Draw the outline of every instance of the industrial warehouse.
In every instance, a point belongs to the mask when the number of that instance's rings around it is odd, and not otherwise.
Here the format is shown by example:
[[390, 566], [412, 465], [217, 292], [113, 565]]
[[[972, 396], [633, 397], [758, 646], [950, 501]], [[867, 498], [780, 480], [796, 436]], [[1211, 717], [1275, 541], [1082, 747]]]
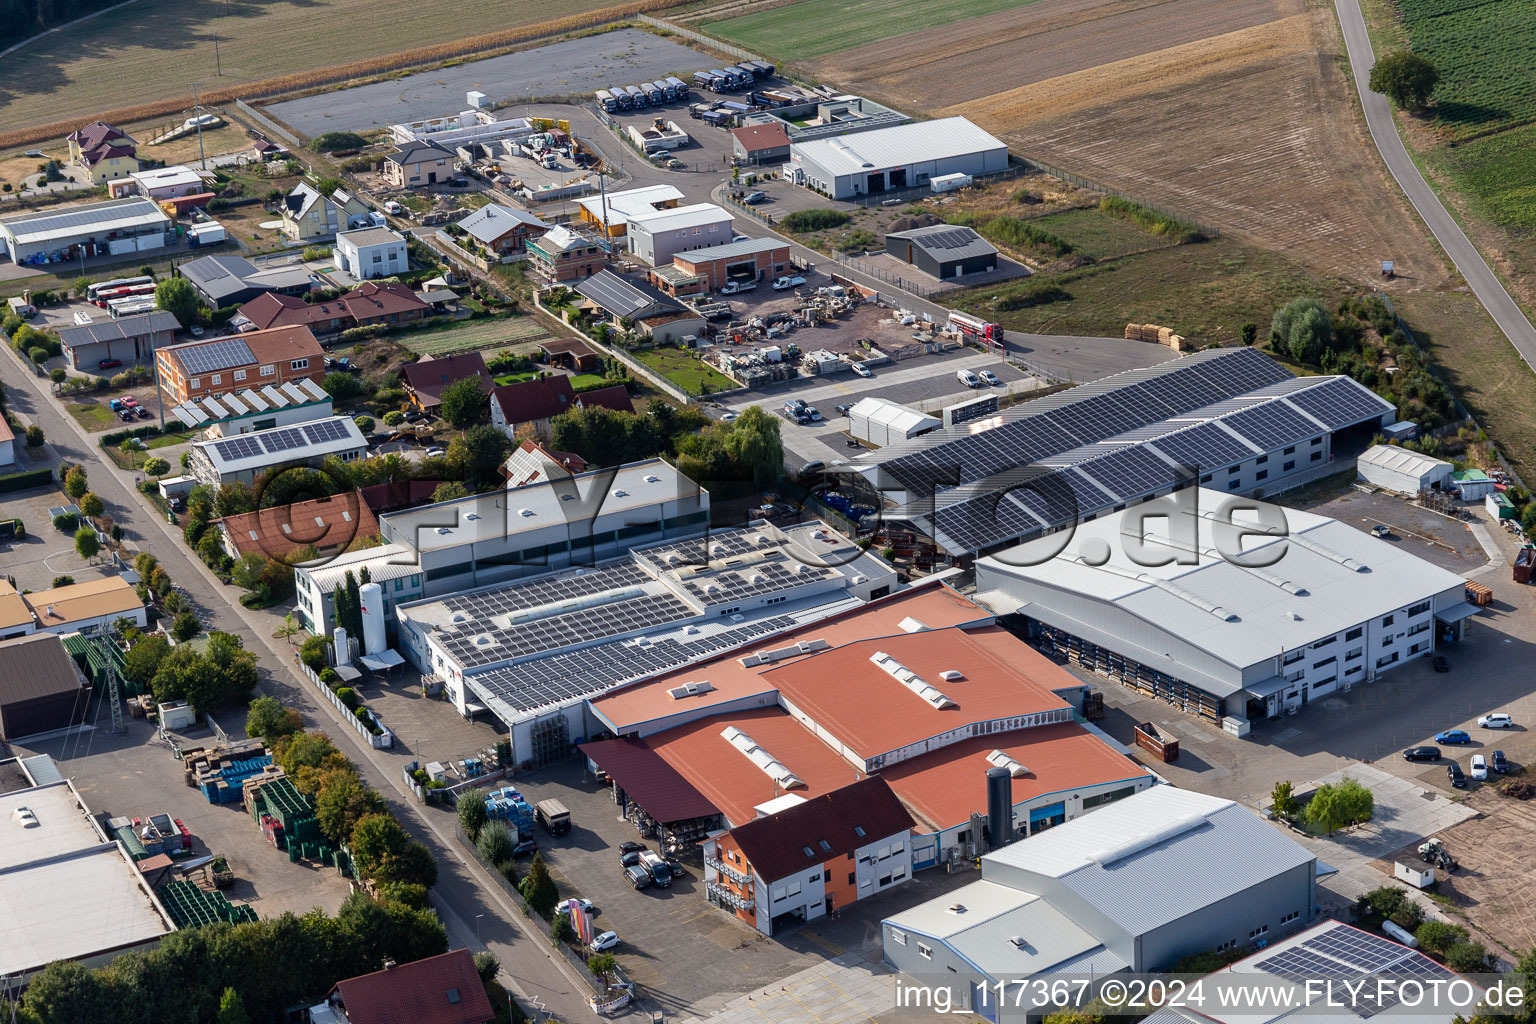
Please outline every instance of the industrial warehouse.
[[[710, 899], [768, 935], [789, 923], [811, 920], [910, 876], [911, 871], [969, 860], [987, 848], [978, 824], [992, 797], [1018, 836], [1042, 832], [1153, 785], [1153, 775], [1074, 719], [1084, 703], [1084, 685], [996, 625], [988, 611], [935, 580], [730, 654], [592, 699], [591, 714], [617, 738], [583, 744], [583, 753], [614, 785], [615, 799], [642, 831], [655, 827], [669, 849], [705, 840]], [[912, 832], [900, 846], [881, 841], [883, 870], [845, 885], [838, 865], [836, 886], [779, 886], [778, 855], [765, 864], [750, 848], [759, 824], [774, 821], [780, 844], [794, 851], [809, 847], [803, 866], [813, 868], [831, 856], [796, 820], [811, 805], [873, 806], [877, 791], [849, 801], [849, 784], [860, 778], [888, 788], [910, 819]], [[872, 843], [890, 830], [866, 829]]]
[[[1309, 924], [1315, 915], [1318, 860], [1309, 851], [1234, 801], [1157, 785], [1077, 821], [997, 849], [981, 858], [981, 879], [886, 919], [881, 924], [884, 960], [912, 977], [943, 978], [958, 992], [955, 1005], [998, 1021], [1000, 1006], [984, 997], [1000, 982], [1011, 987], [1041, 976], [1081, 977], [1169, 970], [1184, 955], [1246, 947]], [[1003, 1005], [1003, 1019], [1024, 1021], [1023, 1008]]]
[[849, 135], [792, 143], [784, 177], [836, 199], [926, 186], [932, 179], [953, 173], [980, 175], [1006, 170], [1009, 165], [1007, 145], [962, 116], [904, 124]]
[[[782, 530], [765, 523], [698, 536], [703, 524], [680, 522], [675, 529], [687, 538], [639, 548], [633, 545], [660, 534], [663, 523], [607, 511], [578, 527], [591, 541], [603, 537], [598, 560], [578, 555], [573, 560], [591, 566], [397, 606], [401, 649], [422, 672], [443, 680], [449, 698], [463, 715], [488, 711], [508, 726], [515, 757], [542, 765], [566, 754], [572, 742], [594, 734], [601, 728], [584, 713], [583, 702], [625, 682], [647, 678], [854, 607], [892, 591], [897, 584], [891, 567], [817, 521]], [[530, 516], [560, 517], [551, 558], [565, 555], [567, 524], [557, 498], [552, 507], [527, 494], [558, 494], [568, 480], [508, 491], [505, 500], [517, 506], [527, 500]], [[633, 536], [616, 539], [604, 522], [632, 522]], [[509, 553], [525, 568], [540, 553], [513, 548]], [[401, 514], [380, 522], [386, 536], [400, 528]]]
[[1394, 406], [1347, 377], [1318, 376], [1297, 378], [1260, 352], [1245, 348], [1208, 350], [1145, 369], [1132, 370], [1033, 401], [1002, 415], [994, 426], [977, 431], [974, 423], [937, 430], [860, 456], [850, 463], [885, 500], [884, 520], [906, 523], [953, 556], [969, 556], [993, 551], [1194, 483], [1231, 493], [1262, 497], [1337, 471], [1335, 448], [1364, 447], [1376, 430], [1396, 417]]
[[[1479, 610], [1466, 600], [1463, 578], [1334, 519], [1201, 488], [1080, 524], [1063, 551], [1060, 533], [977, 560], [978, 600], [997, 612], [1023, 616], [1032, 640], [1048, 651], [1243, 735], [1249, 722], [1296, 711], [1310, 701], [1371, 680], [1461, 637], [1462, 621]], [[1237, 523], [1247, 532], [1240, 556], [1224, 555], [1223, 521]], [[1268, 510], [1262, 521], [1250, 509]]]

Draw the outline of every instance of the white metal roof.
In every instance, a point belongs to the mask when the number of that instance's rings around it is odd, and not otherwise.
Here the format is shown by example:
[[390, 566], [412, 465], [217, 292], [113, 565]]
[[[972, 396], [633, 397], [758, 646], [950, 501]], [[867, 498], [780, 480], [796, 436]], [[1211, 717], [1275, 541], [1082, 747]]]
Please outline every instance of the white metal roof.
[[914, 430], [926, 430], [942, 426], [942, 420], [894, 402], [879, 397], [866, 397], [855, 403], [849, 410], [850, 417], [858, 416], [867, 418], [871, 423], [878, 423], [888, 428], [908, 435]]
[[344, 579], [345, 573], [350, 569], [355, 577], [361, 569], [367, 567], [371, 581], [380, 583], [417, 574], [422, 571], [413, 550], [402, 544], [391, 544], [346, 553], [327, 560], [323, 565], [312, 569], [298, 568], [299, 572], [309, 577], [322, 592], [329, 593]]
[[1374, 445], [1358, 457], [1358, 464], [1377, 467], [1399, 473], [1422, 478], [1443, 472], [1448, 474], [1453, 468], [1451, 463], [1397, 446]]
[[854, 174], [989, 151], [1006, 149], [1006, 144], [964, 117], [957, 116], [924, 122], [916, 122], [827, 139], [792, 143], [792, 158], [801, 157], [837, 174]]
[[616, 470], [597, 470], [557, 480], [533, 483], [513, 490], [487, 493], [388, 514], [380, 519], [387, 536], [402, 538], [420, 550], [451, 548], [541, 529], [596, 515], [608, 516], [704, 493], [699, 486], [660, 458], [623, 466]]
[[[1283, 547], [1283, 554], [1267, 569], [1244, 568], [1218, 554], [1214, 516], [1231, 499], [1238, 509], [1266, 503], [1200, 487], [1192, 496], [1197, 509], [1194, 547], [1170, 540], [1169, 519], [1148, 517], [1138, 530], [1133, 520], [1143, 505], [1078, 525], [1067, 547], [1056, 554], [1062, 537], [1052, 534], [978, 561], [984, 571], [1024, 582], [1002, 588], [1045, 609], [1052, 606], [1052, 593], [1063, 592], [1112, 605], [1159, 628], [1177, 632], [1179, 638], [1230, 665], [1244, 667], [1309, 644], [1348, 626], [1463, 586], [1463, 578], [1353, 527], [1313, 513], [1268, 506], [1286, 522], [1287, 537], [1246, 537], [1243, 552], [1254, 562]], [[1121, 529], [1146, 537], [1149, 557], [1136, 558]], [[1108, 554], [1108, 560], [1096, 567], [1082, 558], [1083, 553]], [[1232, 519], [1239, 524], [1257, 524], [1251, 513], [1235, 512]], [[1158, 566], [1139, 564], [1168, 557], [1170, 563]], [[1195, 564], [1177, 564], [1180, 556]]]
[[[366, 448], [367, 442], [351, 417], [345, 416], [332, 417], [205, 441], [194, 442], [193, 447], [201, 452], [210, 460], [216, 471], [223, 475], [324, 458], [329, 455]], [[269, 450], [265, 447], [269, 438], [276, 438], [288, 431], [298, 431], [304, 439], [301, 443]], [[311, 440], [305, 431], [315, 427], [322, 435], [332, 429], [338, 436], [321, 440]], [[204, 398], [201, 403], [203, 410], [218, 413], [223, 408], [213, 398]], [[229, 418], [229, 412], [222, 412], [219, 418]]]
[[170, 220], [155, 202], [142, 196], [101, 202], [8, 218], [0, 222], [0, 230], [14, 237], [19, 244], [35, 243], [72, 238], [82, 235], [96, 235], [157, 225], [169, 226]]
[[[100, 952], [153, 939], [174, 929], [119, 846], [101, 835], [70, 784], [59, 781], [0, 795], [0, 975], [13, 975], [38, 968], [52, 960], [86, 958]], [[22, 807], [35, 816], [36, 824], [24, 828], [15, 818]]]
[[632, 231], [637, 230], [652, 234], [670, 230], [679, 230], [721, 223], [732, 223], [733, 217], [719, 206], [709, 203], [700, 203], [666, 210], [654, 211], [650, 213], [630, 216], [628, 225]]
[[1028, 888], [1030, 876], [1055, 879], [1130, 935], [1138, 935], [1239, 893], [1266, 878], [1314, 861], [1313, 854], [1236, 802], [1167, 786], [1154, 786], [982, 857], [983, 876]]
[[605, 202], [609, 227], [625, 224], [631, 216], [655, 213], [657, 203], [676, 201], [683, 198], [681, 191], [670, 185], [653, 185], [645, 187], [606, 194], [606, 199], [601, 195], [577, 199], [577, 203], [599, 223], [603, 223]]
[[696, 265], [701, 263], [724, 259], [729, 259], [769, 252], [781, 248], [788, 248], [789, 243], [784, 240], [768, 237], [726, 243], [677, 254], [677, 258]]
[[190, 185], [203, 186], [204, 180], [198, 172], [183, 164], [134, 172], [129, 176], [148, 189]]

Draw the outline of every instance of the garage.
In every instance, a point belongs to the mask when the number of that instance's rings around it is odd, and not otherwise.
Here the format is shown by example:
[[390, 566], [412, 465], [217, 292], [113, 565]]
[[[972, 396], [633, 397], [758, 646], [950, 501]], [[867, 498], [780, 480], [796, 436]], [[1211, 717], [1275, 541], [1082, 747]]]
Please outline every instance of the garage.
[[998, 251], [971, 228], [942, 224], [936, 224], [903, 231], [892, 232], [887, 235], [887, 253], [939, 280], [951, 280], [971, 274], [988, 273], [998, 268]]
[[19, 738], [66, 728], [83, 721], [90, 695], [87, 682], [67, 652], [59, 635], [43, 632], [0, 642], [0, 737], [10, 742]]
[[1450, 463], [1397, 446], [1374, 445], [1359, 456], [1356, 466], [1359, 476], [1375, 486], [1399, 493], [1414, 495], [1426, 490], [1449, 489], [1454, 467]]

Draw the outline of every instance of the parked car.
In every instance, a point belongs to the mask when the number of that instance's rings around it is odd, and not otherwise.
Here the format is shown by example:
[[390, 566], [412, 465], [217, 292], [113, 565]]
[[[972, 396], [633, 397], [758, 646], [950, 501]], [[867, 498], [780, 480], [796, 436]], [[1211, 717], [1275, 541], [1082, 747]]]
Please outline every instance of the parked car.
[[1449, 672], [1449, 663], [1447, 658], [1442, 655], [1435, 655], [1432, 661], [1433, 670], [1439, 673]]
[[1480, 717], [1476, 722], [1481, 728], [1499, 729], [1512, 728], [1514, 724], [1511, 716], [1506, 713], [1490, 713]]
[[814, 407], [808, 407], [805, 410], [805, 414], [811, 421], [816, 422], [820, 421], [822, 417], [821, 413]]
[[1384, 539], [1390, 537], [1391, 533], [1390, 527], [1384, 524], [1379, 524], [1372, 527], [1371, 532], [1373, 536]]
[[667, 169], [680, 170], [686, 166], [683, 161], [673, 158], [669, 158], [666, 162]]
[[623, 873], [627, 882], [637, 891], [649, 887], [652, 883], [652, 878], [649, 872], [638, 863], [639, 854], [632, 854], [636, 862], [623, 867]]
[[1403, 751], [1403, 758], [1407, 761], [1434, 761], [1439, 760], [1441, 753], [1438, 747], [1428, 745], [1409, 748]]
[[408, 422], [415, 423], [425, 419], [425, 414], [419, 410], [411, 410], [405, 413], [405, 418]]
[[1453, 761], [1448, 765], [1447, 770], [1448, 778], [1450, 785], [1454, 788], [1466, 788], [1467, 784], [1466, 777], [1459, 764]]
[[185, 510], [185, 498], [180, 495], [169, 497], [168, 505], [172, 512], [181, 512]]
[[149, 419], [153, 415], [147, 407], [139, 406], [137, 409], [137, 414], [140, 419]]
[[776, 290], [786, 290], [802, 286], [806, 284], [806, 278], [797, 275], [781, 277], [774, 281], [772, 287]]
[[405, 209], [402, 204], [394, 200], [389, 200], [384, 203], [385, 212], [391, 215], [401, 215]]
[[844, 416], [848, 414], [851, 407], [845, 404], [835, 406], [835, 413], [840, 416]]
[[124, 395], [121, 400], [123, 405], [132, 408], [137, 407], [139, 403], [138, 403], [134, 395]]
[[1455, 729], [1457, 730], [1449, 730], [1439, 733], [1435, 737], [1436, 743], [1445, 744], [1468, 744], [1472, 742], [1470, 734], [1463, 730]]
[[978, 388], [982, 386], [980, 378], [970, 371], [964, 369], [956, 371], [956, 378], [959, 383], [968, 388]]
[[621, 854], [636, 853], [645, 851], [648, 847], [641, 843], [633, 841], [627, 841], [620, 844], [618, 848]]
[[125, 422], [133, 422], [136, 418], [135, 414], [131, 409], [123, 408], [118, 413], [119, 419]]
[[433, 446], [426, 449], [424, 455], [428, 458], [434, 458], [443, 457], [447, 454], [442, 447]]
[[983, 382], [990, 386], [1001, 386], [1001, 381], [991, 370], [981, 370], [977, 374]]
[[620, 939], [614, 931], [606, 931], [593, 938], [589, 946], [593, 952], [600, 952], [614, 948], [620, 944]]
[[1501, 749], [1495, 749], [1491, 755], [1491, 766], [1494, 771], [1499, 774], [1504, 774], [1510, 771], [1510, 764], [1504, 753]]
[[639, 865], [640, 855], [641, 851], [629, 851], [621, 854], [621, 867], [627, 868]]
[[754, 205], [763, 202], [768, 198], [762, 190], [754, 190], [745, 194], [742, 199], [743, 204]]
[[738, 415], [735, 411], [727, 411], [720, 416], [719, 418], [721, 422], [732, 422], [736, 420]]
[[518, 842], [513, 850], [513, 856], [517, 857], [530, 856], [537, 852], [537, 845], [534, 840], [530, 839]]
[[804, 464], [800, 471], [801, 475], [810, 475], [820, 473], [824, 471], [826, 467], [824, 462], [820, 460], [814, 460]]
[[806, 400], [799, 398], [794, 398], [789, 400], [786, 406], [799, 410], [806, 408], [807, 404]]
[[115, 359], [103, 359], [98, 362], [98, 368], [103, 370], [116, 368], [123, 365], [121, 360]]
[[851, 364], [851, 368], [853, 372], [863, 378], [871, 378], [874, 376], [871, 370], [862, 364], [856, 362]]
[[580, 898], [575, 898], [574, 901], [578, 908], [589, 914], [596, 914], [596, 909], [593, 903], [590, 899]]
[[1478, 754], [1472, 757], [1470, 764], [1470, 775], [1474, 780], [1483, 781], [1487, 779], [1488, 775], [1488, 765], [1484, 755]]

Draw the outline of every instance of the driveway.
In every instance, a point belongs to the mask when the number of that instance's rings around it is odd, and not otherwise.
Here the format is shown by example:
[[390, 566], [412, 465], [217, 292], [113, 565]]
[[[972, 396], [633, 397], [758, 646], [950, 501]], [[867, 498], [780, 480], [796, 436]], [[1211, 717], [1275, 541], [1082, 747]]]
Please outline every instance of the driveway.
[[1423, 177], [1402, 142], [1387, 97], [1368, 88], [1369, 73], [1376, 60], [1358, 0], [1337, 0], [1336, 5], [1355, 82], [1358, 88], [1370, 133], [1389, 171], [1479, 299], [1528, 366], [1536, 370], [1536, 329]]

